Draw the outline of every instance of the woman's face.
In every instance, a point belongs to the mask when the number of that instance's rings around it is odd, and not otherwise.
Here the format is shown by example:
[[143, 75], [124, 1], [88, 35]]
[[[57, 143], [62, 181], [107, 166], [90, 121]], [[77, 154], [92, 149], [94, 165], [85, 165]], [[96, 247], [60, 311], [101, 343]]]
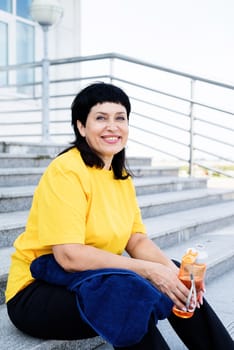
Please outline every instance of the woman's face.
[[91, 149], [104, 161], [106, 169], [109, 169], [114, 155], [121, 151], [125, 146], [127, 141], [128, 135], [128, 121], [126, 109], [123, 105], [116, 103], [108, 102], [103, 103], [99, 103], [92, 107], [89, 113], [87, 118], [86, 125], [82, 125], [80, 121], [77, 121], [77, 126], [79, 130], [81, 135], [86, 138], [86, 140]]

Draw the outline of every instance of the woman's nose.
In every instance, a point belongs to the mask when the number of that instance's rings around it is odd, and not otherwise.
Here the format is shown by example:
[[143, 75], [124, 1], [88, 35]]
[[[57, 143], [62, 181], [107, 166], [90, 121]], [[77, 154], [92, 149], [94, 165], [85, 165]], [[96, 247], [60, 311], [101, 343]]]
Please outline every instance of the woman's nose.
[[107, 129], [109, 130], [113, 130], [117, 129], [117, 123], [113, 120], [109, 120], [107, 124]]

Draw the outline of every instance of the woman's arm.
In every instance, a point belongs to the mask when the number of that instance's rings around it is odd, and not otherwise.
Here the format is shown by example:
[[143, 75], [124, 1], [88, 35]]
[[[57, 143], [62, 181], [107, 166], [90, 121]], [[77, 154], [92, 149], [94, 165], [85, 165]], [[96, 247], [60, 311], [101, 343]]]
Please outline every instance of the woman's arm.
[[71, 244], [57, 245], [53, 246], [53, 253], [57, 262], [67, 271], [73, 272], [78, 271], [82, 271], [90, 269], [107, 268], [118, 268], [127, 269], [135, 272], [152, 282], [157, 288], [170, 297], [177, 306], [181, 308], [184, 307], [188, 294], [188, 289], [180, 281], [177, 276], [178, 272], [177, 268], [162, 252], [154, 243], [142, 234], [135, 234], [131, 236], [126, 248], [126, 249], [131, 257], [117, 255], [94, 247], [81, 244]]
[[132, 234], [130, 238], [126, 247], [126, 250], [131, 257], [143, 260], [159, 263], [164, 265], [167, 266], [173, 270], [178, 274], [178, 269], [174, 263], [170, 260], [156, 244], [145, 235], [138, 233], [134, 234]]

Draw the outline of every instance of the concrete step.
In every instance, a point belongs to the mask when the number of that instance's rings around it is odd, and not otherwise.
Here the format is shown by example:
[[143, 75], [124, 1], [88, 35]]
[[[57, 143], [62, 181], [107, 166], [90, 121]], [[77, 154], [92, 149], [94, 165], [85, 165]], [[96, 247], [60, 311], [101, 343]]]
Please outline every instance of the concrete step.
[[20, 211], [27, 210], [31, 207], [32, 198], [35, 188], [35, 186], [19, 186], [17, 187], [0, 187], [0, 213], [2, 213], [14, 211]]
[[149, 177], [143, 176], [145, 177], [138, 177], [134, 178], [134, 183], [136, 190], [137, 196], [148, 194], [156, 193], [169, 192], [186, 190], [191, 189], [199, 189], [207, 187], [207, 178], [193, 178], [187, 177], [169, 176], [165, 176]]
[[0, 168], [17, 168], [38, 167], [46, 167], [50, 162], [54, 158], [48, 155], [24, 154], [22, 152], [21, 154], [7, 153], [2, 153], [4, 152], [0, 153]]
[[8, 247], [12, 246], [13, 243], [17, 236], [24, 230], [26, 222], [28, 215], [28, 211], [18, 211], [16, 212], [0, 213], [0, 247]]
[[43, 166], [43, 168], [39, 167], [27, 167], [25, 168], [6, 168], [0, 169], [0, 187], [6, 187], [25, 186], [25, 184], [30, 185], [36, 185], [39, 181], [41, 176], [45, 169]]
[[234, 201], [234, 189], [224, 189], [206, 188], [204, 189], [199, 189], [161, 193], [157, 194], [150, 194], [138, 196], [138, 201], [141, 211], [143, 218], [153, 217], [169, 213], [181, 211], [188, 209], [193, 208], [210, 205], [227, 201]]
[[156, 241], [159, 246], [163, 248], [177, 245], [183, 242], [189, 241], [198, 235], [225, 227], [234, 224], [234, 205], [233, 201], [224, 203], [218, 203], [218, 204], [195, 208], [183, 211], [163, 215], [144, 219], [147, 231], [150, 238]]
[[130, 164], [130, 168], [132, 172], [135, 177], [140, 177], [147, 176], [145, 177], [154, 176], [178, 176], [179, 167], [169, 166], [142, 166], [144, 165], [138, 166], [131, 166]]
[[15, 142], [11, 141], [9, 142], [3, 141], [5, 142], [0, 142], [0, 150], [1, 152], [17, 154], [33, 154], [41, 156], [48, 156], [48, 155], [53, 157], [60, 153], [62, 150], [70, 146], [67, 144], [58, 144], [50, 142], [46, 143], [46, 142], [41, 143], [25, 142]]
[[0, 257], [1, 261], [0, 270], [0, 305], [4, 303], [5, 301], [5, 292], [7, 279], [8, 271], [9, 273], [10, 259], [11, 255], [14, 250], [14, 248], [13, 247], [3, 248], [1, 246], [0, 251]]

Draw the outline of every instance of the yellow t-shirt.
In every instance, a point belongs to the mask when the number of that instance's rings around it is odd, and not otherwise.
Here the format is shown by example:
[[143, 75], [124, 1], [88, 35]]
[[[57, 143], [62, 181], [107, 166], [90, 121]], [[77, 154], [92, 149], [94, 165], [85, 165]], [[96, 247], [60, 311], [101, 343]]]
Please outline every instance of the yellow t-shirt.
[[6, 301], [12, 298], [16, 293], [34, 281], [30, 272], [30, 264], [36, 258], [44, 254], [52, 253], [52, 246], [58, 244], [80, 243], [89, 245], [117, 254], [122, 254], [132, 233], [145, 233], [145, 227], [142, 222], [141, 215], [131, 177], [125, 180], [116, 180], [112, 171], [86, 166], [82, 159], [78, 150], [75, 147], [52, 161], [43, 175], [35, 191], [25, 231], [14, 241], [15, 252], [13, 253], [6, 291]]

